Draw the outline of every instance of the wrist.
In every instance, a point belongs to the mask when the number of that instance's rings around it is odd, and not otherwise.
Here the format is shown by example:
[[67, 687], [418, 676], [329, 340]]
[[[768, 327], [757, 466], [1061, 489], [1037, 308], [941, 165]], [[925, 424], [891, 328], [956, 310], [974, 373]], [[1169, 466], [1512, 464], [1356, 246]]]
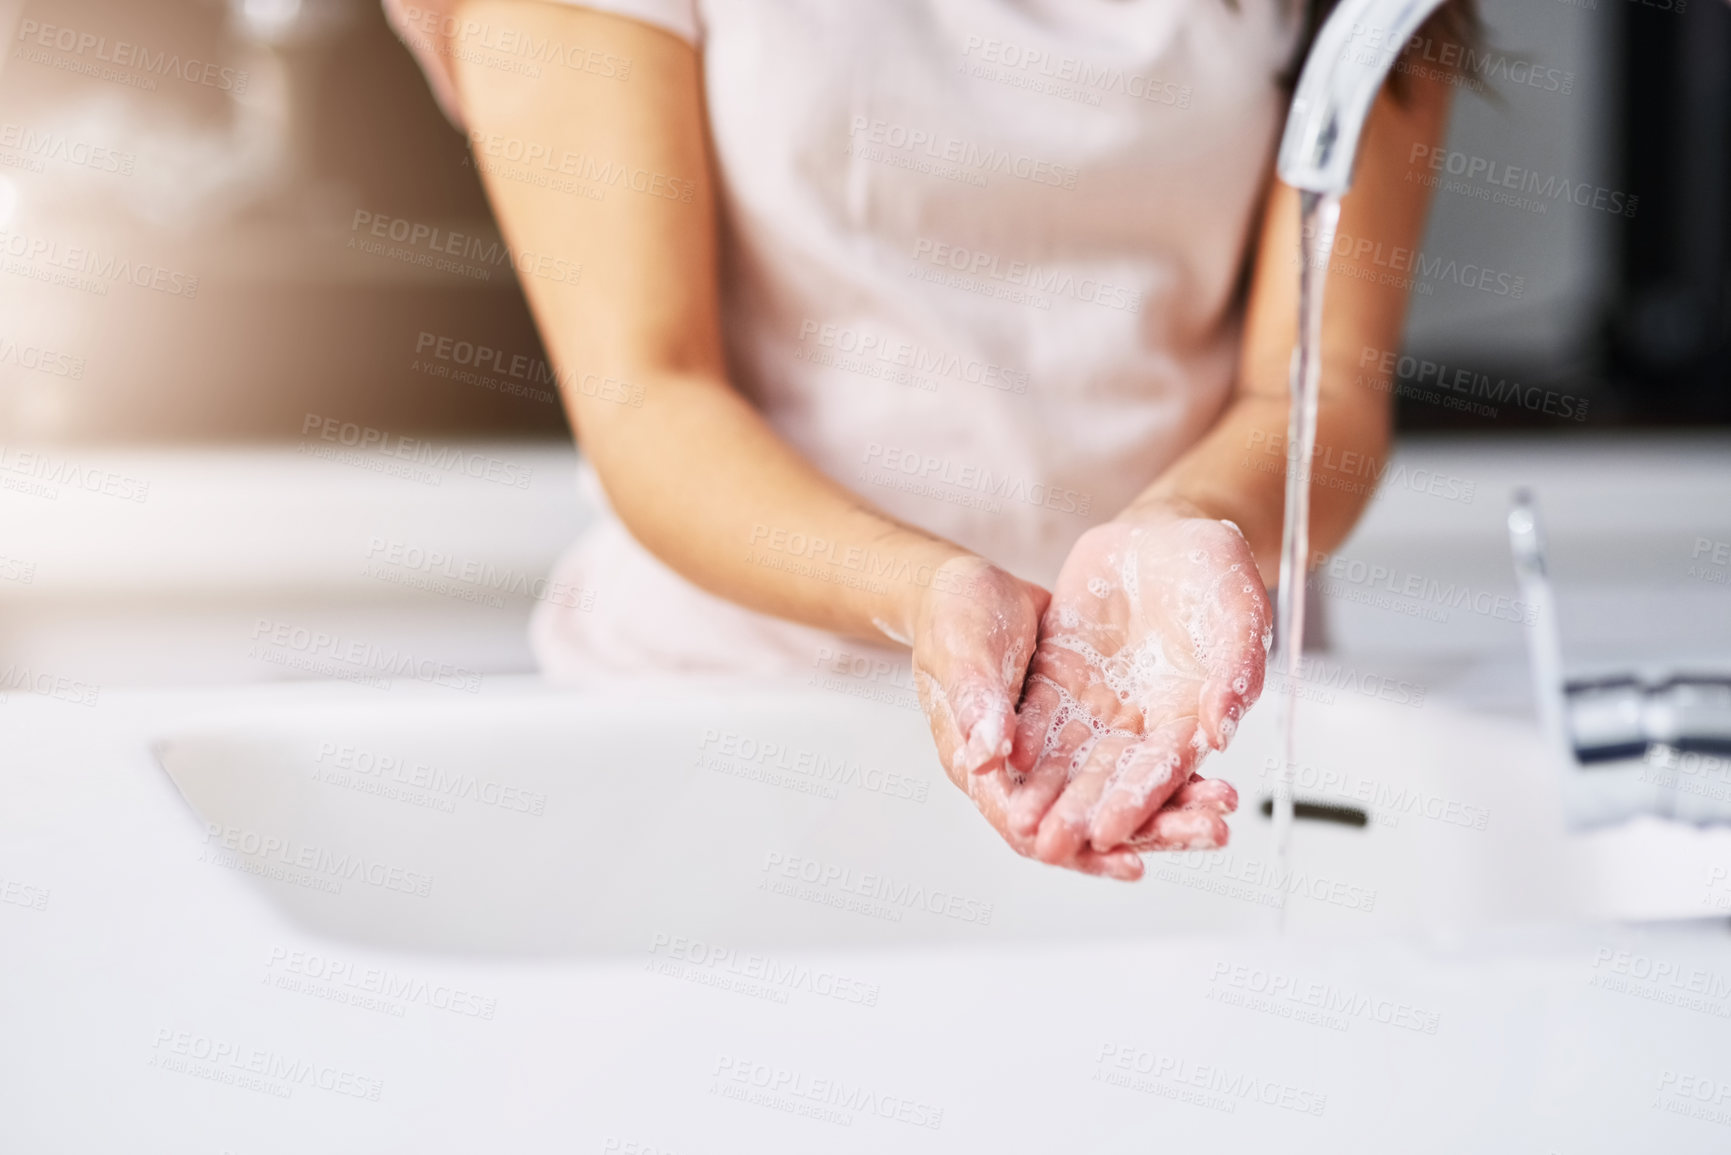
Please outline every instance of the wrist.
[[909, 533], [911, 539], [896, 553], [906, 564], [893, 577], [889, 589], [872, 615], [872, 624], [877, 634], [911, 648], [930, 612], [933, 599], [965, 585], [977, 567], [989, 567], [990, 563], [961, 547], [943, 540]]

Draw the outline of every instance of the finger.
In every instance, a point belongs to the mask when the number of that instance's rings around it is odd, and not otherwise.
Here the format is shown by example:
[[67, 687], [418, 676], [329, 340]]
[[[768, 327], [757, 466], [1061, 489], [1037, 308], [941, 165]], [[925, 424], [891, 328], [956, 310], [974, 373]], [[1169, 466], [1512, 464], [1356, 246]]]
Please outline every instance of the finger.
[[1238, 794], [1231, 784], [1220, 779], [1209, 779], [1193, 775], [1191, 779], [1176, 791], [1164, 805], [1170, 809], [1209, 809], [1221, 814], [1230, 814], [1238, 808]]
[[[994, 774], [972, 777], [965, 781], [966, 792], [987, 821], [1017, 853], [1030, 857], [1033, 848], [1031, 840], [1014, 834], [1006, 829], [1004, 819], [1009, 798], [1007, 773], [1002, 770]], [[1119, 850], [1103, 853], [1084, 847], [1077, 855], [1056, 865], [1082, 873], [1132, 882], [1142, 877], [1145, 868], [1139, 854], [1132, 850]]]
[[[1031, 682], [1031, 694], [1043, 688], [1050, 691], [1055, 702], [1040, 739], [1026, 739], [1031, 743], [1038, 740], [1032, 765], [1015, 792], [1009, 815], [1009, 828], [1020, 836], [1033, 836], [1050, 808], [1076, 774], [1098, 736], [1100, 724], [1078, 704], [1064, 698], [1055, 686], [1038, 675]], [[1024, 740], [1019, 731], [1018, 744]]]
[[1199, 755], [1194, 738], [1197, 731], [1195, 718], [1181, 718], [1160, 727], [1129, 749], [1117, 777], [1092, 817], [1087, 838], [1097, 850], [1113, 850], [1137, 831], [1161, 806], [1188, 782]]
[[916, 687], [934, 742], [941, 764], [953, 780], [959, 774], [958, 756], [961, 746], [961, 737], [946, 696], [937, 680], [929, 674], [916, 669], [915, 674]]
[[1179, 809], [1165, 808], [1158, 811], [1121, 848], [1147, 852], [1168, 852], [1218, 849], [1226, 845], [1229, 838], [1229, 828], [1221, 816], [1208, 809]]
[[[1139, 743], [1132, 735], [1111, 734], [1099, 738], [1088, 751], [1079, 769], [1041, 820], [1035, 842], [1035, 854], [1043, 861], [1054, 863], [1068, 860], [1079, 854], [1088, 843], [1091, 823], [1098, 806], [1121, 769], [1124, 756]], [[1116, 847], [1108, 846], [1095, 849], [1110, 850]]]
[[984, 773], [1002, 765], [1012, 750], [1014, 701], [1007, 687], [976, 678], [964, 681], [949, 697], [962, 747], [959, 755], [964, 773]]
[[1145, 865], [1139, 853], [1129, 850], [1121, 850], [1105, 853], [1085, 849], [1071, 861], [1061, 864], [1065, 867], [1086, 874], [1111, 878], [1120, 881], [1137, 881], [1145, 874]]
[[1042, 674], [1035, 674], [1027, 680], [1017, 717], [1009, 766], [1016, 773], [1024, 776], [1030, 773], [1046, 747], [1047, 737], [1064, 698], [1050, 678]]

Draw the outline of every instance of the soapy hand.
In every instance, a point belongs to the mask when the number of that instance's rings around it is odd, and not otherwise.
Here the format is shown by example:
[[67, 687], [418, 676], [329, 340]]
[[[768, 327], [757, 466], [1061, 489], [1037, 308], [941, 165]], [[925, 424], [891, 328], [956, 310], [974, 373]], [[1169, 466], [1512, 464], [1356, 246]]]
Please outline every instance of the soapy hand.
[[[1040, 619], [1051, 595], [971, 555], [952, 559], [939, 568], [913, 623], [913, 666], [916, 685], [946, 773], [971, 799], [995, 830], [1019, 853], [1032, 857], [1036, 842], [1030, 833], [1014, 833], [1007, 824], [1013, 785], [1006, 771], [1028, 664], [1034, 654]], [[1104, 853], [1080, 844], [1068, 855], [1045, 857], [1045, 861], [1089, 873], [1132, 879], [1141, 873], [1140, 860], [1132, 849]]]
[[1154, 506], [1091, 530], [1076, 543], [1044, 612], [1009, 761], [1010, 795], [1006, 838], [1030, 842], [1042, 861], [1065, 864], [1085, 855], [1121, 856], [1125, 851], [1202, 849], [1223, 846], [1228, 834], [1222, 815], [1236, 808], [1236, 795], [1229, 784], [1199, 778], [1192, 773], [1208, 749], [1225, 749], [1243, 713], [1261, 694], [1272, 616], [1251, 550], [1236, 527], [1187, 509]]

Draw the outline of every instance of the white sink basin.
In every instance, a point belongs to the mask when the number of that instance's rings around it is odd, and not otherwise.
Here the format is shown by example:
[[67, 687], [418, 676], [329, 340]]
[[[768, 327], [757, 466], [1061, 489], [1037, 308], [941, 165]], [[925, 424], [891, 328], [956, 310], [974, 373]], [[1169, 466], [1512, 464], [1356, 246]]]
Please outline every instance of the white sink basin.
[[919, 713], [815, 689], [731, 691], [668, 684], [602, 695], [527, 694], [511, 701], [264, 712], [186, 727], [155, 744], [160, 761], [206, 826], [205, 860], [246, 872], [269, 897], [317, 932], [397, 948], [519, 954], [635, 953], [673, 939], [744, 947], [817, 947], [1270, 930], [1284, 902], [1287, 928], [1341, 934], [1419, 934], [1488, 925], [1715, 915], [1712, 869], [1731, 861], [1731, 833], [1649, 825], [1564, 837], [1547, 764], [1532, 728], [1431, 703], [1416, 709], [1337, 690], [1335, 702], [1305, 702], [1299, 797], [1363, 806], [1371, 815], [1363, 828], [1301, 822], [1291, 871], [1281, 875], [1258, 804], [1272, 779], [1273, 703], [1252, 712], [1233, 749], [1207, 767], [1234, 782], [1244, 798], [1227, 851], [1154, 857], [1140, 885], [1075, 876], [1015, 857], [940, 773]]

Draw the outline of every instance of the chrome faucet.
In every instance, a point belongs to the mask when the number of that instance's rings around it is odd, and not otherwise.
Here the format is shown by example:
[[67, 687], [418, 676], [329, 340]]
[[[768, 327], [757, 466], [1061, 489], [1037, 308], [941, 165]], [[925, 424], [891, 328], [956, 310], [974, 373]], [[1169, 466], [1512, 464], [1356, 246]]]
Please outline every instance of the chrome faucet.
[[1643, 814], [1694, 824], [1731, 824], [1731, 675], [1708, 671], [1644, 670], [1573, 678], [1566, 676], [1557, 609], [1536, 500], [1525, 490], [1516, 492], [1507, 521], [1521, 598], [1534, 615], [1528, 635], [1531, 672], [1541, 729], [1561, 773], [1561, 800], [1565, 821], [1573, 830], [1615, 824]]
[[1373, 102], [1407, 42], [1444, 0], [1342, 0], [1318, 32], [1297, 84], [1278, 155], [1277, 170], [1282, 181], [1304, 192], [1326, 196], [1342, 196], [1350, 187], [1358, 148]]

